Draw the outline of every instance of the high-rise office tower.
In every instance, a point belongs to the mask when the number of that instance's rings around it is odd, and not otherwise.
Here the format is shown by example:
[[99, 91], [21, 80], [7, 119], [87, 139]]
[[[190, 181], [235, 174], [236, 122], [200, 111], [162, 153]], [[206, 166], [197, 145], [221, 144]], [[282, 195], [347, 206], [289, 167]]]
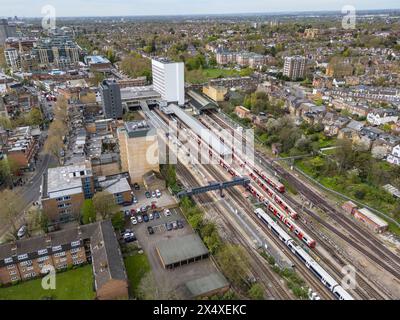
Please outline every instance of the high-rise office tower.
[[152, 59], [152, 68], [153, 82], [154, 90], [161, 94], [163, 100], [165, 100], [168, 102], [175, 102], [180, 105], [184, 105], [185, 101], [184, 80], [184, 62], [173, 62], [167, 59], [163, 58], [157, 59]]

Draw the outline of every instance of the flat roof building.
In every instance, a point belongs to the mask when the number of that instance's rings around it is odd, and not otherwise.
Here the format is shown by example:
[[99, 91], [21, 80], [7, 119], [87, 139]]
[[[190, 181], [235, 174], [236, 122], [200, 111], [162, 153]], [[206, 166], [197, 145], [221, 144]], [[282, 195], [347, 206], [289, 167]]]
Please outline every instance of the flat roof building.
[[159, 172], [159, 156], [158, 137], [156, 129], [149, 124], [148, 121], [140, 121], [126, 122], [123, 128], [117, 128], [117, 134], [119, 142], [122, 171], [125, 172], [129, 172], [131, 182], [141, 182], [143, 176], [150, 171], [154, 171]]
[[153, 81], [154, 89], [161, 94], [162, 99], [167, 101], [168, 103], [173, 102], [177, 103], [180, 105], [184, 105], [185, 101], [184, 74], [184, 62], [174, 62], [164, 58], [159, 58], [157, 59], [152, 59], [152, 69]]
[[116, 80], [104, 80], [100, 86], [100, 92], [102, 99], [103, 115], [104, 113], [105, 118], [120, 119], [122, 118], [123, 114], [122, 102], [121, 97], [121, 91], [119, 86]]
[[209, 297], [218, 294], [223, 294], [229, 290], [229, 282], [225, 278], [220, 272], [216, 272], [204, 277], [189, 281], [185, 285], [191, 299], [195, 299], [203, 297]]
[[197, 234], [191, 234], [186, 236], [171, 239], [164, 241], [160, 241], [156, 246], [156, 250], [163, 266], [166, 269], [171, 269], [187, 264], [204, 259], [209, 258], [209, 252], [205, 245]]

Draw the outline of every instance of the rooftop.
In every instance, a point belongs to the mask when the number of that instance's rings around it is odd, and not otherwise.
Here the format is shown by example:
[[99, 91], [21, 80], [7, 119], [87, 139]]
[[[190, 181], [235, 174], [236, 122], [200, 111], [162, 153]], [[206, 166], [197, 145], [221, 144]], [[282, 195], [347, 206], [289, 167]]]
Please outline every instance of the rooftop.
[[157, 245], [157, 249], [165, 265], [170, 265], [176, 263], [196, 257], [208, 254], [209, 252], [198, 235], [196, 234], [191, 234], [182, 237], [166, 240], [160, 241]]
[[82, 192], [82, 177], [92, 176], [92, 171], [89, 163], [81, 163], [83, 164], [72, 165], [60, 167], [53, 168], [49, 168], [47, 174], [46, 181], [47, 179], [47, 190], [43, 190], [43, 195], [47, 194], [51, 198], [56, 198], [67, 195], [76, 194]]
[[161, 96], [158, 92], [153, 89], [153, 86], [141, 86], [137, 87], [132, 87], [122, 88], [121, 91], [121, 97], [122, 101], [131, 100], [145, 99], [154, 98], [161, 98]]
[[187, 282], [185, 285], [189, 292], [192, 297], [196, 297], [207, 294], [216, 290], [221, 289], [228, 286], [229, 283], [224, 277], [221, 273], [217, 272], [204, 277]]

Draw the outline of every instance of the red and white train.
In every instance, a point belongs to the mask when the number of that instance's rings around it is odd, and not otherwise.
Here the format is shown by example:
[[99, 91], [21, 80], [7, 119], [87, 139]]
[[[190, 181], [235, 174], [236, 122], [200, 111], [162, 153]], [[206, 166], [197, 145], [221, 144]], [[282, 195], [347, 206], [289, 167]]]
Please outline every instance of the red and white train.
[[[255, 197], [267, 207], [269, 211], [275, 215], [280, 220], [302, 241], [311, 248], [316, 247], [316, 241], [306, 234], [292, 219], [296, 219], [298, 215], [268, 184], [263, 182], [260, 178], [256, 176], [250, 167], [233, 154], [232, 153], [232, 158], [237, 159], [250, 171], [250, 176], [268, 195], [272, 199], [280, 206], [281, 210], [273, 204], [265, 197], [256, 190], [253, 186], [249, 185], [248, 189], [252, 194]], [[231, 176], [236, 177], [243, 176], [238, 172], [232, 166], [225, 161], [223, 156], [214, 151], [211, 145], [207, 144], [209, 156], [219, 159], [219, 163]], [[203, 143], [202, 139], [197, 136], [197, 142], [199, 145]]]

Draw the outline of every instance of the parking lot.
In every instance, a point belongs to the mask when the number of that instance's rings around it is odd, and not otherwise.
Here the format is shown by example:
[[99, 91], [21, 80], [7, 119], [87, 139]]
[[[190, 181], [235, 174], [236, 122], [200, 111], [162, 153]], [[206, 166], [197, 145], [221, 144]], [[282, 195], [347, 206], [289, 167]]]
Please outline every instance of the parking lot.
[[[157, 254], [156, 249], [157, 243], [176, 237], [180, 237], [194, 233], [194, 232], [183, 216], [179, 208], [174, 208], [170, 210], [171, 216], [166, 216], [162, 212], [159, 219], [155, 219], [133, 225], [129, 221], [129, 229], [133, 230], [138, 240], [149, 260], [155, 280], [157, 284], [159, 291], [164, 299], [173, 298], [190, 298], [184, 296], [185, 292], [183, 289], [184, 284], [191, 280], [206, 276], [217, 271], [210, 259], [205, 260], [193, 263], [170, 270], [164, 269]], [[173, 229], [168, 231], [165, 224], [171, 223], [178, 220], [183, 220], [183, 228]], [[153, 228], [154, 234], [149, 234], [148, 229], [149, 225]]]
[[137, 203], [127, 206], [125, 206], [122, 208], [124, 211], [134, 209], [138, 212], [138, 209], [144, 206], [148, 206], [151, 207], [153, 203], [159, 209], [169, 208], [177, 206], [177, 203], [174, 197], [170, 194], [168, 190], [160, 190], [161, 194], [160, 198], [155, 197], [147, 198], [145, 194], [148, 191], [151, 195], [155, 190], [146, 190], [143, 186], [140, 186], [140, 190], [132, 190], [133, 194], [137, 198]]

